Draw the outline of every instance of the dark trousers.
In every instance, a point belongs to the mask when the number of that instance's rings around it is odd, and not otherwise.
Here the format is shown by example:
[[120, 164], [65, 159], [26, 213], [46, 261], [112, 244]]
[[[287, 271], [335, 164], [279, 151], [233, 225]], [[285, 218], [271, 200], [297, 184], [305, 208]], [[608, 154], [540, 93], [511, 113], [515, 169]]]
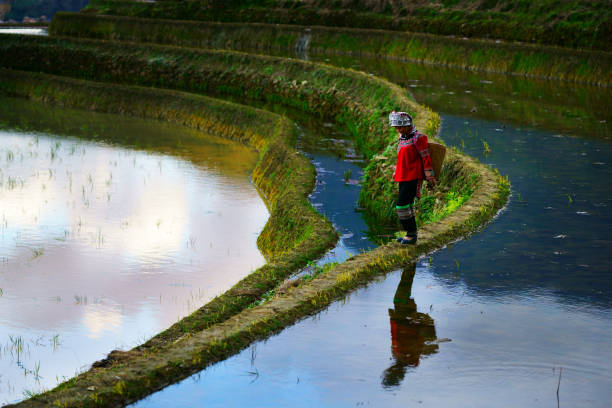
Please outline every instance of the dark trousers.
[[402, 227], [406, 230], [407, 236], [417, 236], [417, 229], [413, 206], [417, 191], [418, 180], [412, 180], [410, 181], [399, 182], [399, 190], [398, 199], [396, 203], [396, 210]]

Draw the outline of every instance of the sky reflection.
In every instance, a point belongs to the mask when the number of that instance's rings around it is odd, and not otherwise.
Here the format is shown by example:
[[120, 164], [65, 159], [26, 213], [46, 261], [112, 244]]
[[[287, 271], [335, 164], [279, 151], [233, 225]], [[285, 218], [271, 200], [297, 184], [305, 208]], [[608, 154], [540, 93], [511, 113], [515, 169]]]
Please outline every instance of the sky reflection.
[[[242, 146], [185, 129], [159, 123], [111, 116], [82, 113], [97, 118], [85, 129], [108, 142], [102, 143], [32, 131], [34, 127], [53, 130], [53, 122], [36, 117], [43, 122], [28, 127], [29, 131], [0, 129], [0, 403], [22, 399], [24, 390], [35, 391], [53, 386], [64, 377], [70, 377], [113, 349], [133, 347], [226, 290], [240, 279], [265, 262], [256, 246], [256, 239], [268, 217], [267, 209], [248, 177], [256, 158], [255, 153]], [[121, 141], [124, 133], [162, 140], [197, 140], [198, 144], [187, 150], [176, 151], [179, 158], [152, 152], [127, 149], [108, 144], [114, 138]], [[16, 111], [8, 121], [27, 118], [27, 110], [20, 101], [12, 105]]]

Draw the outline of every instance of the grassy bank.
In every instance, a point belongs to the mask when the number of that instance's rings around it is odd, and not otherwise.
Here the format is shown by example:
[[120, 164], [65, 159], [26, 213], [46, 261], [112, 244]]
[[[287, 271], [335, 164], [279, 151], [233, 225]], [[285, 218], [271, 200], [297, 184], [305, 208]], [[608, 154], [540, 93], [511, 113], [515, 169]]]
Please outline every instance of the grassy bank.
[[0, 69], [0, 92], [5, 95], [22, 97], [58, 106], [110, 113], [123, 114], [172, 122], [244, 143], [257, 149], [260, 155], [252, 174], [253, 181], [265, 197], [270, 211], [270, 217], [259, 237], [257, 242], [268, 263], [250, 274], [228, 291], [146, 343], [144, 347], [173, 340], [187, 333], [196, 332], [224, 320], [258, 300], [296, 270], [322, 254], [337, 241], [337, 233], [328, 221], [311, 206], [307, 198], [314, 186], [315, 170], [307, 159], [293, 149], [296, 133], [291, 122], [273, 113], [209, 98], [175, 92], [88, 82], [65, 78]]
[[610, 50], [610, 39], [612, 35], [612, 12], [606, 0], [546, 0], [535, 2], [520, 0], [449, 0], [441, 1], [387, 0], [242, 0], [230, 2], [219, 0], [194, 0], [182, 1], [164, 0], [148, 3], [123, 0], [92, 0], [88, 6], [90, 10], [110, 14], [143, 17], [232, 22], [256, 22], [395, 30], [464, 37], [487, 38], [580, 48]]
[[533, 126], [552, 131], [588, 137], [605, 137], [606, 129], [612, 129], [606, 121], [608, 101], [612, 98], [612, 88], [595, 88], [588, 86], [577, 86], [573, 83], [547, 80], [526, 79], [522, 77], [453, 69], [441, 69], [437, 66], [399, 63], [374, 57], [356, 59], [350, 56], [325, 56], [331, 65], [348, 67], [358, 65], [360, 70], [374, 73], [410, 90], [415, 99], [437, 111], [442, 109], [446, 114], [459, 115], [522, 125]]
[[97, 38], [101, 39], [166, 44], [192, 47], [242, 50], [282, 50], [293, 51], [301, 40], [304, 45], [307, 38], [308, 52], [380, 56], [468, 69], [550, 78], [609, 86], [612, 82], [612, 52], [577, 50], [567, 48], [455, 38], [413, 33], [403, 33], [381, 30], [261, 24], [224, 23], [138, 18], [77, 13], [58, 13], [50, 26], [51, 35]]
[[[88, 371], [62, 384], [50, 391], [22, 402], [17, 406], [30, 407], [55, 406], [68, 407], [123, 406], [194, 373], [237, 352], [255, 340], [264, 338], [301, 318], [324, 308], [329, 304], [384, 273], [412, 261], [419, 255], [440, 247], [452, 240], [468, 234], [491, 218], [506, 201], [509, 192], [507, 181], [485, 166], [457, 152], [449, 150], [449, 167], [462, 173], [456, 175], [447, 170], [447, 177], [454, 179], [465, 177], [475, 180], [469, 200], [443, 219], [421, 228], [419, 245], [407, 248], [394, 243], [354, 257], [342, 264], [329, 267], [316, 277], [299, 280], [287, 290], [266, 290], [265, 302], [257, 302], [263, 290], [262, 282], [280, 282], [281, 270], [291, 264], [292, 254], [298, 255], [296, 262], [301, 261], [299, 246], [310, 245], [314, 235], [256, 271], [220, 297], [143, 345], [127, 352], [114, 351]], [[254, 180], [270, 198], [273, 218], [282, 205], [300, 207], [312, 183], [312, 169], [302, 156], [286, 148], [293, 137], [293, 128], [287, 121], [269, 113], [234, 105], [180, 92], [90, 82], [33, 73], [1, 70], [0, 91], [8, 95], [27, 97], [45, 103], [167, 120], [252, 144], [259, 149], [261, 157], [253, 174]], [[291, 219], [317, 215], [309, 206], [291, 214]], [[309, 219], [308, 223], [325, 231], [330, 225], [319, 218]], [[295, 191], [289, 186], [281, 187], [289, 172]], [[288, 228], [284, 225], [275, 224], [275, 228]], [[274, 184], [263, 182], [257, 180], [273, 180]]]
[[[198, 127], [215, 134], [248, 134], [234, 131], [232, 127], [245, 122], [241, 113], [211, 113], [210, 100], [175, 90], [241, 98], [246, 102], [260, 101], [288, 106], [337, 123], [346, 129], [369, 161], [361, 200], [384, 221], [394, 220], [392, 170], [396, 137], [385, 121], [389, 110], [400, 108], [413, 112], [418, 127], [433, 135], [438, 127], [438, 116], [409, 99], [405, 90], [388, 82], [362, 73], [305, 62], [238, 53], [99, 41], [0, 36], [0, 66], [29, 71], [12, 73], [3, 70], [0, 81], [4, 93], [31, 97], [40, 101], [69, 106], [145, 116]], [[296, 192], [312, 181], [312, 173], [302, 179], [301, 170], [286, 172], [293, 160], [304, 159], [276, 142], [294, 137], [292, 128], [287, 121], [276, 121], [274, 127], [261, 127], [261, 136], [270, 138], [268, 145], [258, 147], [260, 136], [243, 136], [265, 156], [252, 176], [269, 199], [273, 214], [279, 220], [269, 237], [260, 237], [269, 263], [226, 293], [142, 346], [126, 352], [114, 352], [92, 369], [44, 394], [23, 402], [21, 406], [121, 406], [160, 389], [236, 352], [257, 339], [264, 338], [308, 314], [318, 311], [371, 279], [470, 232], [490, 219], [506, 201], [509, 191], [507, 181], [488, 168], [450, 149], [439, 187], [430, 203], [439, 195], [442, 207], [423, 211], [421, 215], [432, 214], [431, 223], [421, 228], [419, 245], [411, 248], [390, 244], [352, 258], [282, 293], [273, 286], [281, 281], [284, 271], [307, 261], [299, 249], [283, 242], [285, 231], [293, 231], [292, 238], [299, 232], [299, 217], [309, 213], [292, 211], [295, 199], [306, 200], [303, 194], [288, 195], [282, 180], [289, 176], [305, 181], [296, 185]], [[298, 246], [318, 245], [309, 233], [308, 226], [318, 221], [304, 218], [304, 235]], [[39, 71], [104, 82], [98, 84], [31, 73]], [[460, 205], [453, 195], [447, 196], [454, 189], [468, 199]], [[123, 86], [116, 83], [173, 89], [165, 90]], [[258, 113], [248, 119], [260, 119]], [[262, 281], [271, 285], [263, 288]]]
[[[8, 68], [69, 76], [85, 79], [175, 89], [217, 96], [234, 96], [245, 100], [264, 101], [297, 109], [325, 119], [335, 121], [351, 135], [357, 147], [371, 162], [365, 172], [388, 172], [393, 163], [393, 152], [396, 135], [386, 122], [388, 112], [395, 109], [409, 110], [413, 113], [417, 127], [431, 136], [437, 132], [439, 117], [407, 97], [404, 90], [386, 81], [359, 72], [306, 62], [231, 52], [203, 50], [149, 45], [139, 45], [87, 40], [70, 40], [0, 35], [0, 65]], [[384, 224], [395, 224], [393, 184], [390, 177], [370, 177], [366, 176], [360, 202], [373, 217]], [[376, 155], [385, 159], [373, 160]]]

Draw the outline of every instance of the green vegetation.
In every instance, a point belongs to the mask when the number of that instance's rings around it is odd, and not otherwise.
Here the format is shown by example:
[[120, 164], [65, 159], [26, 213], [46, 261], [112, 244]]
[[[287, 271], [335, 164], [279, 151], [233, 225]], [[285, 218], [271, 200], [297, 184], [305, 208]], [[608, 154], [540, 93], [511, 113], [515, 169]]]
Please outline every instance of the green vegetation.
[[[408, 64], [376, 58], [362, 58], [358, 59], [359, 69], [368, 72], [373, 72], [393, 83], [409, 88], [412, 95], [421, 103], [434, 109], [444, 109], [445, 113], [530, 126], [534, 124], [549, 131], [577, 135], [584, 137], [603, 137], [610, 132], [610, 124], [603, 120], [607, 114], [608, 101], [612, 98], [612, 91], [608, 88], [577, 87], [570, 82], [527, 79], [515, 75], [509, 76], [453, 69], [439, 69], [435, 66], [416, 64]], [[332, 65], [349, 67], [354, 65], [354, 59], [349, 56], [326, 56]], [[469, 137], [464, 140], [465, 144], [479, 144], [481, 139]], [[546, 100], [547, 104], [542, 104], [542, 100]], [[606, 76], [601, 77], [603, 83]], [[508, 97], [512, 102], [508, 103]]]
[[543, 0], [535, 2], [527, 0], [443, 0], [439, 1], [389, 0], [346, 0], [340, 1], [318, 0], [244, 0], [228, 2], [223, 0], [190, 0], [182, 1], [164, 0], [149, 3], [121, 0], [92, 0], [87, 9], [105, 14], [171, 19], [234, 22], [254, 22], [380, 29], [406, 31], [463, 37], [486, 38], [579, 48], [610, 50], [612, 31], [612, 10], [607, 0]]
[[[407, 98], [404, 90], [384, 80], [361, 73], [307, 62], [223, 51], [200, 50], [161, 46], [124, 44], [85, 40], [68, 40], [48, 38], [28, 38], [16, 36], [0, 36], [0, 65], [15, 69], [37, 71], [89, 79], [174, 89], [227, 97], [235, 96], [243, 99], [273, 103], [304, 111], [316, 116], [335, 121], [351, 135], [357, 147], [369, 160], [383, 150], [384, 161], [378, 160], [367, 166], [360, 204], [381, 224], [392, 225], [397, 221], [393, 210], [394, 194], [392, 177], [372, 177], [368, 173], [381, 174], [394, 163], [393, 150], [396, 137], [385, 121], [389, 111], [401, 108], [411, 112], [419, 129], [430, 135], [437, 133], [439, 121], [438, 116]], [[259, 239], [267, 240], [265, 230]]]
[[[261, 153], [253, 173], [253, 180], [266, 199], [271, 215], [258, 239], [258, 246], [266, 258], [267, 264], [253, 272], [224, 294], [214, 299], [202, 308], [147, 342], [145, 346], [175, 339], [187, 332], [196, 332], [224, 320], [246, 307], [310, 260], [318, 257], [337, 241], [337, 233], [328, 221], [311, 206], [307, 199], [314, 186], [315, 172], [310, 162], [291, 147], [295, 141], [295, 130], [289, 121], [273, 113], [208, 98], [176, 92], [110, 85], [1, 69], [0, 93], [13, 96], [25, 97], [42, 102], [72, 108], [83, 108], [102, 112], [126, 114], [169, 121], [242, 142], [254, 147]], [[33, 254], [35, 258], [43, 255], [42, 248]]]
[[[245, 102], [278, 104], [333, 121], [346, 130], [369, 161], [361, 199], [362, 205], [383, 223], [396, 223], [392, 209], [395, 193], [390, 175], [394, 160], [396, 137], [384, 120], [390, 110], [401, 108], [414, 114], [416, 126], [433, 137], [439, 127], [439, 116], [408, 99], [406, 90], [381, 79], [358, 72], [307, 62], [229, 52], [99, 41], [0, 36], [0, 66], [23, 71], [1, 70], [0, 91], [5, 94], [32, 98], [45, 103], [161, 119], [249, 143], [261, 153], [252, 178], [267, 198], [272, 217], [257, 241], [268, 262], [221, 296], [141, 346], [129, 351], [114, 351], [88, 371], [43, 394], [22, 402], [22, 406], [56, 405], [69, 407], [96, 406], [122, 406], [229, 356], [257, 339], [264, 338], [310, 313], [318, 311], [377, 276], [406, 263], [423, 254], [467, 234], [491, 219], [506, 201], [509, 193], [508, 181], [485, 166], [451, 149], [437, 190], [427, 194], [429, 206], [420, 208], [421, 221], [436, 221], [421, 227], [419, 245], [408, 248], [393, 243], [353, 257], [342, 264], [316, 269], [294, 286], [281, 291], [279, 285], [293, 270], [308, 263], [333, 243], [337, 233], [305, 200], [314, 183], [314, 171], [306, 159], [292, 149], [296, 132], [290, 122], [270, 113], [197, 96], [192, 93], [239, 98]], [[95, 83], [34, 73], [40, 72], [101, 82]], [[133, 85], [167, 89], [151, 89]]]
[[52, 35], [97, 38], [111, 40], [178, 45], [192, 47], [274, 52], [282, 50], [293, 51], [300, 37], [309, 35], [309, 53], [354, 54], [380, 56], [451, 66], [466, 69], [482, 70], [583, 82], [604, 85], [612, 85], [612, 56], [609, 52], [577, 50], [567, 48], [539, 46], [478, 40], [469, 41], [458, 38], [452, 38], [413, 33], [400, 33], [389, 31], [323, 27], [307, 27], [286, 25], [221, 23], [137, 18], [77, 13], [58, 13], [49, 28]]
[[[373, 278], [413, 260], [417, 255], [429, 251], [473, 230], [491, 218], [506, 201], [509, 191], [507, 181], [476, 161], [450, 151], [450, 155], [461, 164], [457, 169], [476, 183], [469, 201], [441, 221], [422, 227], [419, 245], [408, 248], [395, 244], [382, 246], [368, 253], [358, 255], [341, 264], [333, 264], [314, 268], [296, 284], [287, 287], [263, 286], [265, 281], [280, 281], [280, 269], [291, 256], [286, 255], [276, 262], [276, 273], [267, 265], [256, 271], [229, 291], [143, 345], [126, 352], [114, 351], [88, 371], [43, 394], [35, 395], [18, 405], [26, 407], [46, 405], [71, 407], [122, 406], [140, 398], [169, 383], [178, 381], [201, 369], [234, 353], [257, 339], [265, 338], [302, 317], [320, 310]], [[293, 130], [282, 125], [288, 122], [270, 113], [179, 92], [94, 83], [31, 73], [2, 70], [2, 93], [28, 97], [47, 103], [141, 116], [154, 117], [207, 130], [216, 129], [224, 136], [251, 143], [265, 143], [264, 138], [276, 143], [287, 140], [287, 133], [279, 132], [286, 137], [280, 140], [273, 130]], [[250, 124], [236, 130], [242, 121], [232, 120], [215, 124], [215, 120], [227, 119], [233, 112], [241, 118], [250, 118]], [[259, 147], [262, 162], [278, 160], [268, 155], [271, 145]], [[261, 135], [252, 132], [254, 128], [268, 133]], [[284, 196], [282, 200], [293, 200], [293, 196]], [[296, 153], [295, 160], [306, 160]]]
[[[120, 81], [130, 83], [135, 79], [141, 85], [172, 87], [190, 91], [205, 91], [214, 95], [229, 96], [247, 95], [254, 100], [262, 100], [295, 108], [335, 120], [346, 128], [355, 140], [357, 148], [371, 160], [365, 170], [364, 185], [360, 198], [361, 204], [378, 224], [390, 226], [397, 225], [394, 204], [396, 193], [392, 177], [396, 138], [383, 119], [389, 111], [400, 108], [412, 110], [420, 129], [431, 135], [437, 131], [440, 118], [405, 97], [404, 91], [390, 83], [355, 72], [303, 62], [228, 52], [198, 51], [177, 48], [150, 46], [120, 46], [111, 43], [41, 39], [20, 45], [21, 39], [4, 41], [6, 64], [14, 68], [36, 70], [40, 68], [40, 61], [53, 61], [46, 70], [57, 74], [80, 76], [88, 79]], [[471, 189], [463, 189], [460, 200], [450, 193], [460, 191], [452, 184], [463, 181], [442, 175], [434, 202], [425, 195], [423, 205], [418, 207], [421, 222], [435, 221], [455, 207], [457, 201], [465, 202]], [[269, 233], [270, 229], [264, 229], [258, 240], [266, 255], [271, 256], [284, 251], [283, 244], [291, 241]], [[282, 229], [290, 238], [296, 227], [290, 213], [286, 213], [286, 223]], [[284, 186], [276, 182], [263, 187], [279, 193]], [[90, 68], [75, 71], [73, 63]], [[275, 169], [268, 169], [270, 181], [274, 179]], [[128, 72], [140, 72], [133, 80]]]

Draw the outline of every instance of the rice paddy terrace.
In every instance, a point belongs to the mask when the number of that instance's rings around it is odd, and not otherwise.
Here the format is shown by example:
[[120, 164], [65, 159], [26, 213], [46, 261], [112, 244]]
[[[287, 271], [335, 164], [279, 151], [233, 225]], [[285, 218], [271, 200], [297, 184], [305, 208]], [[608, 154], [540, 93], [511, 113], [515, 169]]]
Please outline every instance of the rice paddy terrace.
[[[155, 251], [147, 250], [147, 269], [168, 265], [168, 279], [183, 281], [182, 294], [172, 295], [172, 302], [188, 305], [179, 314], [163, 304], [145, 308], [160, 323], [150, 324], [123, 310], [118, 315], [135, 322], [127, 325], [102, 314], [92, 320], [103, 323], [98, 329], [87, 326], [73, 332], [75, 340], [84, 338], [84, 330], [108, 333], [108, 341], [98, 343], [98, 354], [120, 348], [101, 359], [90, 353], [80, 365], [68, 364], [64, 381], [47, 381], [54, 376], [37, 356], [53, 355], [62, 337], [56, 337], [53, 328], [34, 346], [28, 344], [28, 360], [18, 357], [11, 369], [25, 370], [27, 378], [50, 390], [38, 395], [35, 387], [27, 389], [22, 406], [123, 406], [201, 371], [204, 368], [240, 351], [255, 341], [266, 338], [308, 315], [330, 307], [335, 317], [339, 303], [332, 303], [377, 278], [417, 261], [416, 269], [403, 271], [395, 297], [410, 299], [413, 308], [395, 310], [395, 315], [384, 314], [400, 320], [408, 317], [420, 323], [420, 340], [403, 351], [391, 346], [397, 363], [384, 372], [381, 384], [369, 378], [364, 379], [372, 402], [390, 404], [406, 400], [409, 388], [402, 386], [402, 377], [412, 375], [415, 379], [429, 371], [409, 369], [419, 365], [414, 352], [435, 363], [434, 354], [454, 352], [460, 362], [466, 344], [474, 344], [458, 329], [446, 336], [443, 315], [436, 313], [433, 303], [446, 304], [446, 312], [461, 322], [483, 313], [473, 301], [489, 290], [506, 301], [484, 302], [486, 310], [498, 311], [493, 320], [506, 319], [511, 310], [497, 307], [506, 303], [517, 307], [531, 307], [523, 302], [513, 300], [513, 293], [524, 289], [527, 280], [511, 266], [518, 254], [524, 254], [524, 244], [532, 245], [547, 224], [518, 228], [523, 232], [513, 236], [509, 248], [490, 248], [500, 235], [515, 234], [516, 225], [535, 225], [531, 220], [540, 218], [537, 210], [533, 214], [523, 212], [530, 197], [537, 207], [546, 197], [557, 194], [544, 183], [542, 199], [524, 179], [526, 174], [515, 171], [514, 162], [528, 162], [515, 148], [528, 143], [519, 127], [525, 125], [523, 101], [549, 113], [535, 117], [530, 125], [566, 135], [588, 128], [595, 149], [584, 154], [593, 156], [596, 172], [607, 172], [609, 126], [606, 107], [610, 96], [605, 88], [589, 88], [588, 97], [568, 102], [564, 95], [570, 95], [573, 89], [556, 96], [546, 86], [523, 80], [526, 86], [517, 88], [516, 83], [495, 74], [473, 73], [473, 80], [449, 70], [446, 77], [428, 72], [425, 66], [414, 66], [401, 61], [383, 63], [367, 56], [341, 56], [349, 50], [350, 40], [311, 48], [303, 27], [279, 26], [271, 36], [272, 26], [254, 24], [244, 27], [232, 23], [187, 23], [141, 18], [142, 10], [155, 10], [159, 6], [179, 10], [179, 1], [148, 5], [130, 2], [107, 2], [105, 11], [130, 17], [99, 16], [94, 14], [59, 14], [51, 28], [51, 37], [0, 36], [1, 93], [11, 97], [6, 106], [24, 106], [19, 120], [12, 118], [2, 126], [12, 132], [12, 146], [2, 144], [11, 157], [30, 157], [38, 161], [36, 166], [20, 159], [21, 167], [43, 167], [50, 181], [41, 179], [41, 169], [35, 175], [15, 175], [19, 166], [9, 165], [11, 195], [31, 184], [70, 186], [69, 174], [79, 174], [78, 182], [84, 186], [73, 214], [66, 217], [75, 220], [79, 211], [118, 213], [118, 219], [130, 218], [121, 211], [111, 210], [114, 197], [131, 200], [104, 172], [80, 167], [90, 162], [75, 152], [111, 149], [101, 161], [117, 163], [118, 170], [131, 160], [113, 159], [112, 155], [130, 157], [145, 149], [142, 168], [145, 187], [148, 180], [162, 180], [174, 166], [180, 169], [196, 165], [195, 184], [212, 176], [201, 172], [210, 167], [227, 169], [219, 172], [222, 180], [249, 172], [271, 214], [262, 231], [266, 211], [260, 217], [247, 216], [252, 228], [240, 232], [252, 237], [238, 241], [249, 243], [253, 249], [255, 241], [264, 258], [242, 256], [243, 246], [228, 250], [226, 257], [239, 250], [238, 260], [250, 263], [248, 268], [219, 257], [219, 267], [214, 266], [214, 258], [194, 261], [195, 252], [198, 257], [210, 256], [200, 242], [209, 240], [176, 228], [178, 220], [167, 225], [163, 219], [152, 231], [144, 234], [152, 239], [156, 234], [180, 243], [181, 250], [155, 246]], [[396, 227], [392, 207], [395, 192], [391, 180], [394, 135], [384, 122], [387, 112], [401, 106], [415, 114], [417, 126], [434, 138], [440, 130], [439, 115], [419, 105], [411, 98], [426, 102], [443, 114], [442, 140], [457, 148], [450, 150], [438, 187], [426, 194], [419, 204], [419, 219], [423, 228], [416, 249], [387, 242]], [[543, 282], [557, 282], [558, 267], [546, 257], [540, 261], [525, 261], [538, 277], [526, 284], [548, 314], [568, 298], [583, 306], [581, 311], [590, 323], [584, 326], [590, 340], [572, 339], [586, 348], [597, 347], [596, 326], [609, 327], [606, 296], [592, 293], [593, 288], [606, 284], [601, 275], [608, 261], [592, 254], [592, 261], [562, 262], [563, 268], [583, 268], [577, 265], [591, 264], [591, 276], [578, 287], [569, 283], [548, 285]], [[258, 404], [266, 399], [250, 399], [239, 395], [260, 395], [279, 404], [291, 403], [282, 396], [285, 392], [302, 392], [300, 382], [314, 386], [314, 393], [301, 393], [305, 405], [319, 404], [327, 407], [370, 401], [365, 393], [355, 400], [351, 391], [358, 388], [347, 386], [347, 394], [313, 399], [314, 395], [325, 394], [331, 377], [321, 375], [321, 368], [309, 363], [309, 370], [313, 370], [311, 380], [304, 383], [309, 374], [298, 374], [290, 386], [279, 374], [245, 389], [231, 384], [242, 405]], [[10, 232], [9, 236], [25, 242], [41, 242], [42, 228], [65, 249], [64, 242], [89, 242], [98, 254], [101, 247], [129, 249], [126, 240], [142, 243], [144, 249], [146, 239], [130, 240], [131, 223], [115, 234], [102, 228], [109, 223], [108, 215], [83, 222], [46, 225], [43, 223]], [[605, 68], [610, 60], [608, 51], [588, 50], [566, 65], [551, 68], [541, 61], [531, 66], [533, 76], [565, 77], [578, 82], [606, 85]], [[231, 371], [225, 376], [216, 365], [201, 373], [218, 393], [211, 401], [181, 383], [174, 395], [171, 388], [141, 403], [147, 405], [190, 405], [223, 403], [224, 381], [236, 377]], [[597, 376], [572, 376], [572, 370], [583, 374], [597, 370], [596, 364], [585, 363], [572, 366], [562, 356], [559, 365], [571, 391], [590, 378], [592, 386], [581, 393], [572, 393], [573, 401], [591, 401], [592, 407], [605, 395], [606, 369]], [[353, 306], [345, 309], [350, 314], [340, 318], [350, 324], [345, 327], [332, 321], [323, 328], [309, 327], [305, 320], [283, 333], [272, 344], [279, 344], [277, 351], [302, 342], [315, 346], [316, 342], [302, 338], [302, 326], [305, 330], [323, 330], [322, 337], [335, 332], [329, 328], [335, 324], [350, 333], [358, 327], [379, 327], [379, 320], [365, 319], [362, 326], [359, 313], [351, 312]], [[447, 248], [431, 258], [418, 258], [458, 238], [469, 235], [493, 217], [506, 202], [509, 193], [509, 180], [469, 157], [466, 152], [514, 177], [521, 188], [509, 209], [477, 236], [479, 239], [456, 245], [455, 255]], [[47, 270], [56, 251], [58, 260], [66, 256], [44, 243], [20, 249], [21, 258], [7, 252], [7, 265]], [[602, 229], [608, 222], [606, 189], [592, 185], [595, 196], [586, 200], [588, 188], [579, 180], [562, 197], [571, 203], [578, 197], [570, 191], [582, 191], [580, 202], [600, 203], [595, 208], [568, 210], [598, 219]], [[71, 289], [55, 297], [121, 311], [129, 303], [121, 294], [83, 299]], [[30, 99], [48, 106], [70, 108], [70, 112], [49, 114], [46, 122], [34, 125], [27, 119], [43, 105], [26, 105], [14, 97]], [[238, 272], [235, 276], [224, 273], [224, 282], [205, 294], [199, 289], [195, 300], [192, 287], [215, 284], [200, 272], [207, 267]], [[358, 195], [363, 217], [368, 221], [369, 237], [351, 219], [361, 219], [360, 213], [349, 214], [355, 203], [348, 203], [348, 208], [338, 208], [346, 188], [355, 188], [346, 197]], [[479, 274], [487, 269], [482, 262], [491, 258], [499, 260], [499, 276], [514, 276], [509, 292], [494, 273], [484, 277]], [[253, 347], [232, 359], [239, 362], [250, 352], [251, 372], [258, 372], [283, 361], [266, 358], [256, 366]], [[135, 118], [128, 121], [157, 120], [157, 123], [128, 125], [127, 131], [114, 129], [112, 113]], [[380, 284], [359, 289], [356, 304], [368, 305], [362, 294], [373, 293], [379, 298], [390, 297], [387, 289], [376, 289]], [[123, 263], [99, 262], [100, 271], [108, 268], [122, 273], [120, 277], [107, 279], [130, 282], [124, 272], [132, 270]], [[199, 284], [173, 275], [174, 266], [189, 259], [189, 279], [203, 279]], [[545, 357], [528, 377], [534, 384], [547, 380], [543, 372], [549, 361]], [[491, 90], [491, 83], [501, 89], [508, 85], [521, 101], [521, 109], [511, 109], [507, 91]], [[333, 376], [350, 385], [344, 369], [352, 365], [338, 354], [338, 370]], [[238, 223], [235, 227], [202, 227], [213, 231], [243, 229], [244, 214], [227, 216]], [[89, 125], [64, 126], [70, 117], [94, 118], [95, 115], [107, 115], [105, 120], [83, 119]], [[228, 46], [247, 51], [270, 52], [278, 57], [208, 49]], [[372, 356], [385, 355], [385, 340], [372, 338]], [[444, 280], [435, 301], [423, 297], [427, 288]], [[363, 355], [363, 352], [339, 341], [333, 343], [333, 349], [346, 348], [346, 355]], [[374, 358], [361, 358], [362, 363], [350, 370], [372, 371]], [[158, 319], [160, 313], [184, 315], [197, 310], [148, 339], [179, 316]], [[600, 234], [600, 229], [590, 226], [599, 248], [606, 248], [607, 239]], [[16, 287], [4, 284], [3, 299], [18, 299]], [[152, 305], [160, 284], [151, 279], [151, 294], [141, 294]], [[542, 106], [536, 101], [549, 91], [559, 102]], [[516, 145], [499, 144], [492, 135], [507, 131], [507, 139]], [[368, 38], [368, 32], [333, 33], [334, 36]], [[577, 119], [563, 126], [558, 122], [570, 109]], [[491, 336], [487, 341], [495, 347], [508, 347], [501, 337]], [[483, 361], [504, 364], [506, 360], [483, 352]], [[6, 345], [14, 363], [15, 350], [22, 350], [19, 341]], [[313, 350], [304, 352], [311, 362], [335, 359], [332, 355], [318, 360]], [[511, 117], [510, 125], [478, 121], [483, 119], [498, 121], [500, 117]], [[559, 291], [561, 301], [548, 299], [538, 294]], [[526, 386], [513, 373], [507, 378], [513, 386]], [[170, 211], [165, 205], [156, 210], [155, 204], [147, 208], [157, 215], [163, 207], [176, 218], [178, 211]], [[86, 284], [84, 276], [101, 276], [92, 269], [86, 274], [72, 273]], [[228, 194], [241, 194], [250, 187], [229, 187]], [[179, 254], [177, 259], [154, 260], [159, 254]], [[383, 281], [393, 291], [396, 271]], [[158, 163], [159, 176], [148, 167], [147, 160]], [[182, 225], [199, 226], [200, 221], [183, 219]], [[528, 318], [537, 321], [543, 317], [534, 310]], [[84, 368], [84, 372], [69, 380], [70, 372]], [[34, 308], [30, 314], [35, 317], [37, 308], [26, 299], [19, 300]], [[570, 142], [565, 155], [580, 148]], [[543, 173], [554, 178], [560, 173], [552, 169]], [[296, 149], [296, 144], [316, 165], [314, 166]], [[453, 297], [457, 287], [464, 287], [459, 299]], [[594, 242], [585, 235], [584, 251]], [[548, 356], [547, 352], [537, 351], [530, 358]], [[348, 167], [342, 162], [357, 162], [363, 167]], [[314, 61], [299, 61], [286, 56], [306, 57]], [[363, 172], [361, 187], [352, 182]], [[302, 363], [289, 364], [290, 369], [301, 370]], [[316, 211], [317, 208], [333, 222], [335, 228]], [[572, 223], [571, 233], [559, 233], [559, 236], [578, 234]], [[599, 309], [596, 319], [590, 310], [593, 304]], [[464, 300], [475, 307], [457, 308]], [[473, 60], [481, 69], [486, 58]], [[80, 347], [89, 347], [89, 340], [79, 340]], [[562, 348], [550, 348], [561, 356], [565, 355]], [[422, 304], [432, 301], [427, 315]], [[142, 331], [130, 341], [138, 324]], [[445, 271], [445, 265], [454, 265], [455, 272]], [[574, 254], [573, 247], [557, 252]], [[484, 401], [491, 396], [481, 391], [480, 398]], [[399, 393], [405, 397], [394, 400], [388, 398]], [[160, 23], [155, 32], [145, 28]], [[563, 48], [556, 55], [572, 54]], [[73, 314], [75, 309], [57, 304]], [[269, 33], [258, 39], [253, 33]], [[258, 155], [247, 149], [241, 143], [255, 149]], [[143, 278], [138, 272], [134, 274], [139, 283]], [[419, 394], [427, 401], [431, 393]], [[545, 140], [549, 135], [532, 135]], [[113, 258], [111, 250], [102, 256]], [[62, 198], [69, 193], [53, 193]], [[85, 285], [79, 293], [89, 293]], [[355, 332], [352, 337], [369, 335]], [[139, 302], [140, 311], [147, 302]]]

